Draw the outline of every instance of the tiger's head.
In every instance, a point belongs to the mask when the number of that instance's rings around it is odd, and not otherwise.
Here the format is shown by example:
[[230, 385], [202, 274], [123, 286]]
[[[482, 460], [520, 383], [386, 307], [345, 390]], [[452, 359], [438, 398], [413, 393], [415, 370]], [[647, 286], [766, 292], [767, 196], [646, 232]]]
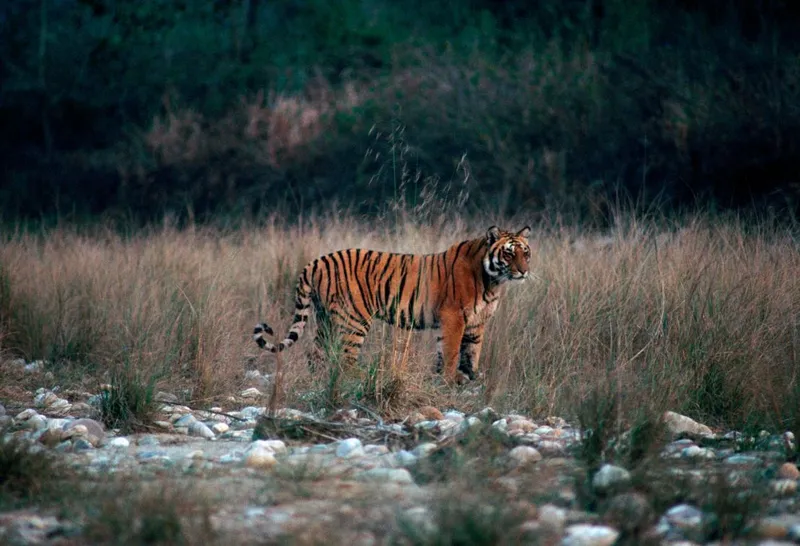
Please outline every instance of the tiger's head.
[[519, 280], [526, 279], [529, 275], [530, 248], [527, 239], [531, 231], [530, 227], [526, 226], [516, 233], [502, 230], [495, 225], [488, 229], [486, 237], [488, 250], [483, 259], [483, 266], [488, 276], [498, 282], [504, 282], [510, 280]]

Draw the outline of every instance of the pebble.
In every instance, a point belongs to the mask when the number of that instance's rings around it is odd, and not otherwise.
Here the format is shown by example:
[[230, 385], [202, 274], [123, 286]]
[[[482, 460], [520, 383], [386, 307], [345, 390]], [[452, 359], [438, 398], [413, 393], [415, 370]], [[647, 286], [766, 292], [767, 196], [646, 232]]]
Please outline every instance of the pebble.
[[525, 465], [537, 462], [542, 460], [542, 455], [536, 448], [528, 446], [522, 446], [522, 445], [513, 448], [509, 453], [509, 457], [515, 465]]
[[732, 465], [753, 466], [759, 465], [762, 463], [762, 459], [756, 456], [740, 454], [735, 454], [724, 459], [724, 463]]
[[624, 468], [608, 464], [604, 464], [594, 475], [592, 481], [593, 488], [599, 493], [606, 493], [613, 489], [617, 489], [625, 486], [631, 481], [631, 474]]
[[561, 533], [567, 521], [567, 511], [563, 508], [550, 504], [545, 504], [539, 508], [539, 521], [544, 528], [554, 533]]
[[255, 420], [266, 412], [266, 407], [247, 406], [242, 409], [238, 412], [231, 412], [232, 415], [235, 415], [247, 420]]
[[609, 546], [615, 542], [619, 535], [618, 531], [610, 527], [598, 525], [582, 524], [577, 524], [566, 527], [566, 535], [562, 541], [562, 546]]
[[356, 474], [355, 478], [360, 481], [382, 483], [414, 484], [414, 480], [409, 471], [404, 468], [373, 468]]
[[218, 434], [223, 434], [229, 430], [229, 425], [223, 422], [217, 422], [212, 425], [211, 429], [215, 434], [220, 435]]
[[714, 432], [706, 425], [699, 423], [688, 417], [671, 411], [668, 411], [663, 414], [663, 421], [668, 431], [674, 436], [681, 434], [690, 434], [694, 436], [710, 436]]
[[240, 393], [240, 397], [246, 399], [258, 398], [263, 396], [260, 390], [254, 387], [249, 388], [244, 390]]
[[465, 419], [465, 414], [461, 412], [457, 411], [448, 411], [443, 414], [443, 418], [438, 420], [443, 420], [452, 421], [459, 424]]
[[287, 448], [284, 442], [280, 440], [255, 440], [248, 449], [255, 449], [257, 448], [264, 449], [273, 453], [274, 454], [287, 454]]
[[705, 459], [707, 460], [716, 458], [716, 454], [713, 449], [707, 448], [702, 448], [696, 445], [692, 445], [681, 450], [680, 455], [683, 458], [695, 460], [700, 460]]
[[404, 467], [412, 466], [418, 462], [418, 457], [413, 453], [406, 450], [399, 450], [392, 455], [393, 459], [393, 464], [397, 466]]
[[188, 432], [190, 436], [200, 437], [207, 439], [211, 439], [215, 438], [215, 434], [208, 426], [203, 423], [199, 421], [195, 421], [188, 426]]
[[770, 482], [770, 487], [774, 494], [783, 497], [788, 497], [793, 496], [797, 493], [798, 487], [797, 479], [781, 479]]
[[269, 469], [276, 465], [277, 461], [274, 455], [274, 452], [263, 447], [258, 446], [248, 451], [245, 456], [245, 465], [251, 468], [264, 469]]
[[795, 480], [800, 479], [800, 471], [795, 464], [790, 462], [786, 462], [780, 466], [777, 472], [777, 477], [784, 479], [790, 479]]
[[337, 443], [336, 452], [335, 451], [337, 457], [347, 459], [364, 456], [365, 454], [363, 446], [359, 438], [350, 438], [349, 439], [341, 440]]
[[427, 442], [417, 445], [411, 452], [415, 457], [420, 458], [424, 458], [426, 457], [438, 449], [437, 443]]
[[178, 414], [176, 413], [171, 420], [173, 426], [178, 427], [190, 427], [194, 423], [198, 422], [197, 418], [191, 413], [187, 414]]
[[113, 448], [126, 448], [130, 446], [130, 442], [127, 438], [123, 437], [117, 437], [112, 439], [107, 443], [108, 447]]

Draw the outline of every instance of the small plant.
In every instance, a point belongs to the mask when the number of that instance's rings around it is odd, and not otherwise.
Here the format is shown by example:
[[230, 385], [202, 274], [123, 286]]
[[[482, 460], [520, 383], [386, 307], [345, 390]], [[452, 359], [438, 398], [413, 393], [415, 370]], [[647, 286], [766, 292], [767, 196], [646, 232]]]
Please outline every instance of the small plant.
[[64, 480], [71, 476], [66, 469], [55, 457], [52, 453], [41, 446], [13, 436], [7, 429], [0, 428], [0, 509], [6, 509], [25, 504], [55, 498], [59, 492]]
[[130, 489], [127, 485], [116, 484], [109, 488], [97, 492], [99, 499], [87, 508], [88, 520], [84, 528], [84, 535], [95, 544], [142, 545], [197, 545], [214, 543], [214, 532], [210, 522], [208, 505], [194, 493], [178, 486], [168, 489], [166, 485], [153, 489], [153, 484], [136, 484], [137, 489]]
[[406, 515], [398, 516], [397, 528], [393, 543], [418, 546], [442, 546], [449, 545], [472, 546], [483, 546], [505, 544], [519, 544], [519, 526], [524, 520], [524, 515], [509, 509], [506, 503], [498, 498], [495, 503], [484, 489], [477, 493], [474, 488], [468, 490], [457, 487], [446, 492], [436, 500], [435, 508], [431, 512], [432, 517], [428, 524], [422, 524], [415, 518], [410, 518]]
[[100, 407], [102, 419], [105, 425], [111, 428], [119, 428], [125, 431], [132, 431], [144, 428], [152, 418], [158, 407], [155, 397], [157, 383], [160, 378], [159, 374], [148, 374], [134, 369], [129, 365], [123, 367], [112, 376], [110, 388], [101, 394]]

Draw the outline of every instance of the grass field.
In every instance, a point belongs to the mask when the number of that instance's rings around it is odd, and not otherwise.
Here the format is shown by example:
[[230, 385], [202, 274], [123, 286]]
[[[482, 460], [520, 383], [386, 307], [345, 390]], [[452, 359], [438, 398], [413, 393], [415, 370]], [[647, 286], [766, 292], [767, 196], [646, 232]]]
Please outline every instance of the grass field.
[[[333, 367], [310, 376], [305, 364], [314, 329], [286, 354], [285, 404], [319, 410], [352, 398], [396, 417], [421, 404], [475, 409], [484, 405], [542, 415], [576, 416], [579, 403], [594, 391], [613, 397], [620, 414], [632, 417], [640, 409], [675, 409], [717, 425], [779, 428], [796, 425], [800, 388], [796, 375], [800, 345], [800, 247], [797, 229], [698, 216], [674, 225], [627, 218], [602, 237], [567, 228], [540, 227], [532, 233], [532, 269], [539, 278], [511, 287], [490, 326], [481, 364], [484, 375], [478, 390], [448, 390], [431, 377], [436, 345], [430, 332], [411, 334], [375, 323], [357, 371], [339, 378]], [[291, 318], [295, 278], [306, 262], [319, 255], [339, 248], [356, 247], [417, 253], [440, 251], [459, 240], [480, 235], [493, 221], [513, 229], [524, 219], [455, 220], [444, 218], [372, 222], [333, 212], [288, 225], [277, 218], [260, 226], [227, 231], [205, 228], [178, 230], [165, 226], [131, 234], [59, 228], [43, 232], [5, 233], [0, 253], [0, 347], [9, 356], [47, 360], [59, 384], [93, 387], [123, 377], [180, 393], [195, 403], [220, 399], [242, 387], [246, 369], [273, 370], [273, 357], [260, 353], [250, 338], [253, 323], [263, 318], [282, 334]], [[331, 389], [332, 378], [338, 378], [338, 390]]]

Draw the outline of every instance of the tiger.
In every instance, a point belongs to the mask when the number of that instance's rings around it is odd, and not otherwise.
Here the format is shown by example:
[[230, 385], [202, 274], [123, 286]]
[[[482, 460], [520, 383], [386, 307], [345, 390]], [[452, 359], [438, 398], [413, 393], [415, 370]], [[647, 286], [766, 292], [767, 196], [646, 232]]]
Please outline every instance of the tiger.
[[482, 237], [458, 242], [441, 253], [421, 255], [384, 252], [356, 248], [336, 251], [318, 258], [306, 265], [297, 279], [294, 319], [285, 338], [276, 345], [265, 339], [275, 333], [264, 321], [255, 326], [252, 339], [264, 350], [277, 354], [292, 346], [303, 334], [313, 305], [317, 322], [316, 347], [319, 352], [335, 332], [341, 345], [343, 362], [347, 367], [356, 363], [363, 343], [375, 318], [405, 330], [439, 329], [435, 369], [449, 383], [463, 383], [475, 379], [484, 338], [485, 325], [494, 313], [509, 281], [529, 279], [531, 250], [528, 241], [531, 229], [528, 225], [516, 232], [506, 231], [492, 225]]

